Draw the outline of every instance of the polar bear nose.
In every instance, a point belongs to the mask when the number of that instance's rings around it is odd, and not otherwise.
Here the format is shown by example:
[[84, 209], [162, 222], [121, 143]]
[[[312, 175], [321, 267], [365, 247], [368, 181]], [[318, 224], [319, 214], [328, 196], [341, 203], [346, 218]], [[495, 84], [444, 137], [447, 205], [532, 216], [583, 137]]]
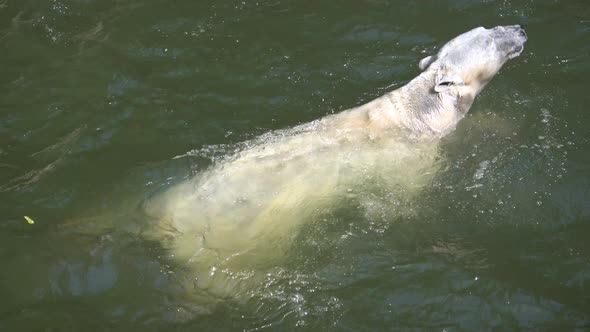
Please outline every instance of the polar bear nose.
[[522, 25], [518, 24], [517, 25], [501, 26], [494, 28], [494, 30], [504, 31], [508, 31], [512, 33], [518, 34], [519, 36], [524, 38], [526, 40], [528, 36], [527, 35]]
[[521, 25], [517, 25], [517, 30], [518, 32], [521, 36], [526, 38], [527, 36], [527, 35], [523, 26]]

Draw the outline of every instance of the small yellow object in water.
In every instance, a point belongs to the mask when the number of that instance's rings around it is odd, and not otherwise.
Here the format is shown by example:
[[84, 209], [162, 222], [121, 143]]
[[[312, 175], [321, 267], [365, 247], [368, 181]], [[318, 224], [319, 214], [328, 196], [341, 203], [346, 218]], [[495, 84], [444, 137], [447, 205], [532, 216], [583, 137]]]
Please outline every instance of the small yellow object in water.
[[35, 222], [33, 219], [27, 216], [24, 216], [25, 220], [29, 223], [27, 224], [34, 224]]

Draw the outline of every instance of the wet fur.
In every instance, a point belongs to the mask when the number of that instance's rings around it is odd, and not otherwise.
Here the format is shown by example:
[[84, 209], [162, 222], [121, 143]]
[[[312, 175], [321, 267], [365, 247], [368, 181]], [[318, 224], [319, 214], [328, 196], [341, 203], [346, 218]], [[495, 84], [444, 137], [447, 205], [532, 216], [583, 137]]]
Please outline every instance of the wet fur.
[[438, 140], [452, 131], [468, 111], [477, 95], [507, 60], [519, 54], [527, 37], [519, 26], [489, 28], [478, 28], [461, 35], [447, 43], [438, 54], [423, 59], [420, 63], [422, 73], [406, 85], [366, 104], [295, 128], [273, 132], [245, 144], [246, 148], [216, 164], [196, 178], [176, 186], [146, 203], [146, 212], [156, 220], [145, 233], [146, 237], [156, 239], [169, 249], [176, 261], [189, 267], [197, 287], [220, 296], [230, 296], [239, 292], [244, 280], [253, 281], [252, 275], [248, 273], [242, 278], [240, 272], [262, 270], [284, 256], [300, 227], [326, 210], [337, 208], [343, 202], [355, 201], [369, 213], [376, 202], [372, 194], [380, 189], [388, 194], [379, 203], [381, 209], [399, 217], [412, 212], [406, 203], [430, 181], [438, 168]]

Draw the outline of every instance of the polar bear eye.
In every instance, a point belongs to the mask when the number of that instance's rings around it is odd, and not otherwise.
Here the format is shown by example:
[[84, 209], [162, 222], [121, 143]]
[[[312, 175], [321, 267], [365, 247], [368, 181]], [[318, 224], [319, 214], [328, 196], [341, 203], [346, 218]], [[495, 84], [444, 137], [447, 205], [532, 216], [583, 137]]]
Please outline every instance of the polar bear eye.
[[452, 86], [457, 85], [463, 84], [463, 80], [458, 75], [450, 73], [451, 74], [448, 73], [439, 78], [436, 83], [434, 87], [435, 92], [444, 92], [449, 91]]
[[439, 93], [449, 91], [451, 86], [453, 85], [453, 83], [452, 81], [448, 81], [444, 80], [446, 81], [442, 81], [436, 84], [434, 88], [434, 91]]

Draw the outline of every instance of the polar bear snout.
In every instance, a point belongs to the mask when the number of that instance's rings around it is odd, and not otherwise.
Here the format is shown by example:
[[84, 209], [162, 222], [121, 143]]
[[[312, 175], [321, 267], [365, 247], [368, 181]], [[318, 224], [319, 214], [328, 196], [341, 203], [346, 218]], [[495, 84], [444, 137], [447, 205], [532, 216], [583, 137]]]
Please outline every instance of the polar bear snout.
[[515, 26], [510, 26], [511, 30], [520, 38], [524, 41], [525, 41], [529, 38], [528, 37], [524, 28], [520, 25], [513, 25]]
[[493, 34], [499, 49], [504, 51], [508, 58], [511, 59], [520, 55], [524, 49], [524, 45], [528, 38], [527, 34], [524, 28], [520, 25], [511, 25], [509, 26], [498, 26], [493, 29]]
[[528, 37], [525, 30], [521, 25], [517, 25], [517, 30], [521, 37], [528, 38]]

